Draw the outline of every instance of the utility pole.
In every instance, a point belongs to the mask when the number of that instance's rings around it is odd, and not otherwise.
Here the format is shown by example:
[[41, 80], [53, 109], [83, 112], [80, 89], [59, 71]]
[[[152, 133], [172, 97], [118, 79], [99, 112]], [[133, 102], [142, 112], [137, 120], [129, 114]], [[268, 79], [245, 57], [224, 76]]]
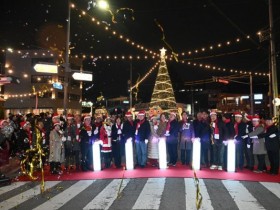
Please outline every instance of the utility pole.
[[[278, 90], [277, 73], [276, 60], [275, 47], [274, 32], [273, 13], [272, 0], [269, 0], [269, 24], [270, 28], [269, 33], [270, 31], [270, 57], [271, 73], [271, 77], [273, 96], [273, 100], [277, 98], [278, 98]], [[278, 112], [277, 107], [274, 102], [273, 105], [273, 115], [274, 117], [278, 117], [279, 113]]]
[[66, 46], [65, 59], [65, 64], [64, 81], [64, 98], [63, 103], [64, 113], [62, 114], [67, 115], [67, 104], [69, 99], [68, 94], [68, 89], [69, 77], [68, 76], [70, 71], [69, 56], [69, 52], [70, 34], [70, 23], [71, 9], [70, 0], [68, 0], [68, 11], [67, 28]]
[[132, 109], [132, 60], [130, 63], [130, 85], [129, 83], [130, 87], [130, 112]]

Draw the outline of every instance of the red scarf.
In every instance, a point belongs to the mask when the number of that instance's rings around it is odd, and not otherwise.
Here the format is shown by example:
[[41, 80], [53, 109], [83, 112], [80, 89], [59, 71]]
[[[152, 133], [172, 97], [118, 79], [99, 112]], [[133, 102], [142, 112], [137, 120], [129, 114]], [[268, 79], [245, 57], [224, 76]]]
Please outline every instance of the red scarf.
[[238, 135], [238, 125], [241, 124], [236, 122], [234, 125], [235, 133], [235, 135]]
[[90, 126], [85, 125], [84, 128], [85, 126], [86, 131], [91, 131], [92, 129], [93, 128], [89, 125]]
[[229, 124], [231, 120], [229, 119], [225, 119], [224, 121], [227, 125], [228, 122]]
[[98, 122], [95, 122], [95, 126], [98, 127], [99, 127], [103, 124], [101, 122], [97, 123]]
[[166, 131], [170, 131], [170, 129], [171, 125], [170, 125], [172, 121], [169, 120], [167, 124]]
[[218, 122], [217, 124], [217, 122], [219, 121], [215, 120], [216, 121], [212, 123], [215, 123], [214, 134], [219, 134]]
[[142, 120], [137, 123], [136, 130], [138, 133], [138, 130], [143, 123], [144, 123], [145, 119]]

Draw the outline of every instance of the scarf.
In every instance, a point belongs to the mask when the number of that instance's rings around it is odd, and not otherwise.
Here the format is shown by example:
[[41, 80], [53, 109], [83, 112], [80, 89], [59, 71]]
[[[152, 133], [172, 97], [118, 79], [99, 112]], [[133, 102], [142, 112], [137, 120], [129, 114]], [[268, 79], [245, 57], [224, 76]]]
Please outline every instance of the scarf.
[[117, 132], [118, 135], [121, 135], [122, 133], [123, 124], [116, 124]]
[[[215, 134], [219, 134], [219, 130], [218, 125], [217, 121], [218, 123], [217, 119], [215, 122], [212, 123], [215, 123], [214, 134], [215, 136]], [[213, 126], [211, 124], [211, 126], [213, 130]]]
[[235, 135], [238, 135], [238, 125], [241, 124], [236, 122], [234, 125], [235, 133]]
[[167, 124], [166, 131], [169, 132], [170, 130], [171, 124], [170, 126], [171, 122], [170, 119]]
[[138, 131], [141, 125], [144, 123], [145, 119], [142, 120], [137, 123], [135, 135], [138, 135]]
[[90, 126], [85, 125], [84, 127], [86, 131], [91, 131], [92, 129], [93, 128], [89, 125]]

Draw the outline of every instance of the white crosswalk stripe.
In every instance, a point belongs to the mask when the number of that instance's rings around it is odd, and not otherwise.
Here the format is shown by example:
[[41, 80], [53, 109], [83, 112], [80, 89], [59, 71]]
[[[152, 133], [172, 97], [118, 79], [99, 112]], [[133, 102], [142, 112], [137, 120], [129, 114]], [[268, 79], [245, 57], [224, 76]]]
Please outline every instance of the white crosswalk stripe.
[[[75, 182], [63, 181], [49, 181], [45, 182], [45, 186], [46, 190], [53, 187], [58, 184], [62, 189], [65, 187], [61, 192], [56, 190], [51, 190], [44, 196], [39, 196], [40, 192], [40, 182], [35, 186], [28, 182], [16, 182], [4, 187], [0, 188], [0, 209], [19, 209], [23, 210], [27, 209], [42, 210], [60, 209], [62, 210], [71, 208], [82, 209], [160, 209], [170, 209], [170, 200], [174, 200], [186, 209], [196, 210], [196, 189], [194, 181], [192, 178], [173, 179], [171, 183], [170, 178], [150, 178], [139, 180], [134, 179], [94, 180], [83, 180]], [[280, 206], [280, 183], [258, 182], [245, 182], [226, 180], [209, 180], [199, 179], [200, 191], [202, 195], [202, 201], [201, 210], [209, 210], [218, 208], [223, 209], [228, 208], [231, 202], [231, 209], [273, 209], [269, 206], [274, 206], [274, 209]], [[218, 202], [219, 196], [211, 194], [215, 191], [215, 186], [219, 186], [219, 192], [223, 192], [223, 202]], [[257, 191], [254, 189], [265, 189], [269, 190], [264, 192]], [[180, 188], [181, 195], [176, 194], [178, 187]], [[176, 184], [177, 188], [173, 188], [170, 183]], [[122, 192], [122, 196], [118, 197], [118, 192]], [[30, 189], [26, 188], [30, 185]]]
[[[194, 179], [186, 178], [184, 179], [185, 183], [185, 187], [186, 203], [187, 209], [194, 210], [196, 210], [196, 191]], [[203, 180], [199, 178], [199, 182], [200, 192], [202, 196], [202, 202], [201, 209], [210, 210], [214, 209], [213, 208], [211, 204], [210, 196], [209, 195], [206, 187]]]
[[[41, 205], [35, 208], [34, 209], [34, 210], [51, 209], [57, 209], [63, 206], [66, 202], [70, 200], [77, 195], [86, 188], [94, 182], [94, 180], [81, 180], [73, 185], [69, 188], [64, 191], [64, 192], [59, 194]], [[66, 195], [68, 196], [65, 196]]]
[[27, 183], [28, 182], [14, 182], [10, 185], [6, 186], [0, 188], [0, 195], [2, 195], [2, 194], [17, 188]]
[[[24, 202], [34, 197], [39, 194], [40, 194], [40, 185], [36, 185], [35, 187], [21, 193], [4, 201], [0, 203], [0, 206], [4, 206], [4, 209], [9, 209], [15, 207]], [[53, 181], [49, 182], [45, 182], [45, 189], [51, 188], [52, 187], [61, 182], [59, 181]]]
[[239, 181], [223, 180], [222, 181], [222, 182], [226, 188], [237, 205], [239, 209], [265, 209], [256, 199]]
[[270, 191], [274, 194], [279, 198], [280, 198], [280, 189], [279, 191], [280, 184], [278, 183], [264, 182], [260, 182], [260, 184], [261, 184]]
[[149, 178], [147, 182], [139, 196], [134, 206], [133, 205], [133, 209], [159, 209], [160, 204], [161, 196], [163, 192], [165, 183], [165, 178]]
[[115, 179], [117, 180], [113, 180], [105, 189], [100, 192], [98, 196], [97, 196], [89, 203], [83, 208], [84, 210], [91, 209], [108, 209], [112, 204], [117, 197], [118, 195], [120, 185], [121, 185], [120, 192], [123, 190], [129, 181], [128, 179], [124, 179], [123, 181], [120, 179]]

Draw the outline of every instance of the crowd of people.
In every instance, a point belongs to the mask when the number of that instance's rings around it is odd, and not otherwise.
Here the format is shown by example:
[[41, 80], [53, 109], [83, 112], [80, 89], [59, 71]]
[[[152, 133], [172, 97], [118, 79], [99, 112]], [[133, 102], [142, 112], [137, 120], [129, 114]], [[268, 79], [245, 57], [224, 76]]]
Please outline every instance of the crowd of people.
[[[146, 111], [139, 111], [134, 120], [132, 112], [127, 112], [125, 116], [117, 115], [105, 116], [75, 115], [69, 114], [65, 116], [56, 114], [44, 113], [37, 115], [30, 114], [24, 115], [11, 115], [6, 119], [0, 121], [0, 146], [1, 164], [5, 164], [6, 159], [3, 153], [7, 151], [7, 157], [17, 156], [28, 161], [27, 156], [39, 146], [44, 152], [43, 163], [50, 166], [50, 173], [57, 174], [71, 170], [84, 171], [93, 170], [93, 151], [92, 146], [94, 142], [100, 142], [102, 169], [113, 167], [120, 168], [125, 167], [125, 144], [128, 140], [133, 142], [135, 153], [135, 167], [145, 168], [148, 164], [154, 167], [158, 167], [159, 161], [159, 151], [158, 142], [163, 138], [166, 142], [169, 167], [174, 167], [178, 164], [186, 165], [192, 167], [193, 140], [199, 140], [201, 144], [201, 168], [209, 168], [213, 170], [227, 170], [227, 146], [229, 140], [234, 140], [236, 147], [236, 164], [237, 170], [249, 169], [256, 173], [266, 172], [276, 176], [279, 172], [279, 131], [271, 117], [261, 118], [257, 115], [249, 115], [238, 112], [221, 114], [214, 111], [208, 112], [198, 112], [195, 117], [190, 117], [185, 111], [180, 118], [176, 112], [163, 113], [158, 116], [146, 116]], [[270, 167], [266, 167], [266, 154], [268, 158]], [[25, 170], [31, 170], [26, 165]], [[255, 168], [255, 158], [257, 162]]]

